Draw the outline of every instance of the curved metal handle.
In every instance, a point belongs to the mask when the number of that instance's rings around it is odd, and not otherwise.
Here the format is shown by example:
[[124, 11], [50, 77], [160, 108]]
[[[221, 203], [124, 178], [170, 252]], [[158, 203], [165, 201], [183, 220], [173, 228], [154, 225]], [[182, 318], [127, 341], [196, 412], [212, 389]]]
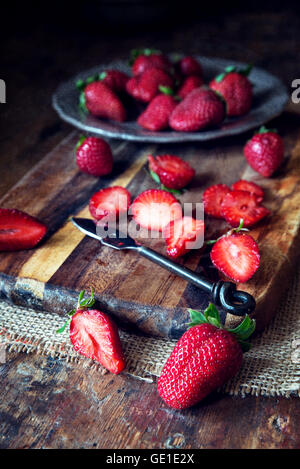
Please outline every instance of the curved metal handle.
[[236, 286], [234, 283], [221, 281], [213, 282], [206, 278], [181, 265], [174, 262], [149, 248], [140, 245], [137, 250], [141, 255], [171, 272], [181, 277], [210, 294], [214, 303], [232, 315], [243, 316], [254, 311], [256, 304], [255, 300], [251, 295], [244, 291], [236, 290]]

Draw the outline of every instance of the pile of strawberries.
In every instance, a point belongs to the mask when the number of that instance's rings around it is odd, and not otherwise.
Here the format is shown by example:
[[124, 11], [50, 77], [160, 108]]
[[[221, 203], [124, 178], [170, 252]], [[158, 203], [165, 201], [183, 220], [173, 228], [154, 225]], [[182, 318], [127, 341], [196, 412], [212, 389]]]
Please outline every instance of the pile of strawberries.
[[169, 128], [181, 132], [188, 132], [197, 131], [220, 125], [227, 116], [241, 116], [249, 112], [252, 102], [252, 86], [247, 76], [250, 72], [251, 66], [239, 71], [235, 66], [228, 66], [224, 72], [215, 77], [208, 85], [204, 85], [202, 65], [193, 57], [186, 56], [174, 62], [161, 52], [149, 49], [132, 51], [131, 77], [117, 69], [109, 69], [85, 80], [78, 80], [76, 84], [80, 92], [79, 106], [84, 110], [99, 118], [122, 122], [126, 121], [128, 117], [127, 107], [131, 104], [129, 98], [145, 105], [144, 109], [137, 118], [137, 122], [142, 128], [152, 131], [160, 131]]

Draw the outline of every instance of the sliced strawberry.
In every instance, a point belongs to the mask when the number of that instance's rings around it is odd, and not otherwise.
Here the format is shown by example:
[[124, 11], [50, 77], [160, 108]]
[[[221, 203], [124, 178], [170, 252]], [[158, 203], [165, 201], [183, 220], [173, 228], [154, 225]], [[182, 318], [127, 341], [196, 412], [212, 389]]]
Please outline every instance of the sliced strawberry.
[[166, 155], [156, 156], [149, 155], [148, 158], [149, 162], [149, 166], [152, 171], [157, 174], [160, 180], [161, 184], [168, 188], [173, 189], [180, 189], [186, 186], [193, 178], [195, 174], [195, 170], [188, 163], [177, 156], [173, 155], [165, 154]]
[[240, 190], [249, 192], [257, 196], [257, 202], [259, 202], [259, 203], [263, 200], [264, 196], [264, 192], [262, 188], [254, 182], [250, 181], [242, 180], [240, 180], [235, 182], [232, 186], [232, 190]]
[[158, 231], [162, 231], [165, 226], [173, 220], [182, 217], [182, 212], [181, 205], [173, 195], [166, 191], [158, 189], [150, 189], [141, 193], [134, 201], [131, 207], [133, 218], [141, 227], [151, 230]]
[[113, 373], [118, 375], [125, 367], [125, 362], [117, 327], [107, 315], [97, 310], [77, 310], [73, 316], [70, 325], [70, 339], [73, 346], [76, 351], [83, 355], [99, 362], [107, 369]]
[[221, 208], [221, 212], [226, 221], [233, 227], [238, 227], [242, 218], [244, 221], [244, 227], [249, 227], [254, 225], [264, 218], [270, 213], [268, 209], [263, 206], [258, 204], [257, 197], [249, 192], [239, 190], [235, 190], [228, 193], [225, 197], [222, 203]]
[[221, 205], [226, 195], [230, 192], [230, 188], [224, 184], [218, 184], [209, 187], [204, 191], [203, 196], [204, 212], [208, 215], [218, 218], [223, 218], [221, 211]]
[[115, 186], [106, 188], [100, 190], [93, 195], [90, 200], [89, 207], [90, 212], [93, 217], [98, 220], [102, 220], [105, 216], [106, 220], [115, 218], [121, 213], [127, 212], [130, 206], [131, 196], [128, 190], [120, 186]]
[[233, 233], [235, 234], [226, 235], [220, 238], [213, 246], [210, 256], [215, 267], [228, 277], [236, 282], [246, 282], [252, 277], [259, 267], [260, 261], [260, 256], [258, 246], [254, 239], [250, 235], [242, 233]]
[[24, 212], [14, 209], [8, 209], [0, 208], [0, 251], [14, 251], [27, 249], [31, 249], [39, 243], [45, 235], [47, 231], [47, 227], [40, 221]]
[[176, 258], [183, 255], [191, 249], [198, 249], [203, 246], [204, 232], [204, 222], [201, 220], [197, 220], [191, 217], [186, 216], [172, 221], [164, 228], [163, 232], [167, 245], [167, 254], [172, 257]]

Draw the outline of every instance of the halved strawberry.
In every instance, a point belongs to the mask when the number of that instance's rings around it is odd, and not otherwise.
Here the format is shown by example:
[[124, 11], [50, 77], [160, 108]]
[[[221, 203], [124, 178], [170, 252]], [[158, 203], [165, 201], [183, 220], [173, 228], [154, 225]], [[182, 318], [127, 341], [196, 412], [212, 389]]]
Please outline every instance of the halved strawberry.
[[255, 240], [250, 235], [242, 233], [233, 233], [221, 237], [213, 246], [210, 256], [215, 267], [228, 277], [236, 282], [246, 282], [252, 277], [259, 267], [260, 261], [260, 256], [258, 246]]
[[121, 213], [127, 212], [130, 206], [131, 196], [128, 190], [120, 186], [114, 186], [106, 188], [100, 190], [93, 195], [90, 200], [89, 207], [90, 212], [93, 217], [98, 220], [101, 220], [105, 217], [107, 221], [109, 219], [116, 218]]
[[218, 218], [223, 218], [221, 211], [221, 205], [226, 195], [230, 192], [230, 188], [224, 184], [218, 184], [211, 186], [204, 191], [203, 196], [204, 212], [208, 215]]
[[268, 209], [263, 206], [258, 204], [257, 197], [249, 192], [239, 190], [235, 190], [228, 193], [225, 197], [222, 203], [221, 208], [221, 212], [226, 221], [233, 227], [238, 227], [242, 218], [244, 221], [244, 227], [249, 227], [254, 225], [264, 218], [270, 213]]
[[62, 333], [70, 324], [70, 340], [75, 350], [85, 356], [99, 362], [112, 373], [117, 374], [121, 372], [125, 367], [125, 363], [118, 331], [117, 327], [110, 317], [98, 310], [90, 309], [95, 303], [94, 297], [92, 292], [91, 298], [83, 299], [85, 291], [83, 289], [79, 296], [77, 307], [68, 313], [69, 317], [63, 326], [56, 333]]
[[164, 228], [163, 232], [167, 245], [167, 254], [172, 257], [176, 258], [183, 255], [191, 249], [198, 249], [203, 246], [204, 234], [204, 222], [201, 220], [197, 220], [191, 217], [186, 216], [172, 221]]
[[165, 154], [166, 155], [157, 156], [149, 155], [148, 158], [149, 162], [149, 166], [152, 171], [157, 174], [160, 180], [161, 184], [168, 188], [173, 189], [181, 189], [187, 185], [193, 178], [195, 174], [195, 170], [188, 163], [177, 156], [173, 155]]
[[8, 209], [0, 208], [0, 251], [15, 251], [27, 249], [31, 249], [39, 243], [45, 235], [47, 231], [46, 225], [26, 213], [16, 209]]
[[262, 201], [264, 197], [264, 192], [262, 188], [254, 182], [245, 180], [240, 180], [235, 182], [232, 186], [232, 190], [240, 190], [249, 192], [252, 194], [256, 195], [258, 203]]
[[166, 191], [158, 189], [150, 189], [141, 193], [134, 201], [131, 207], [131, 212], [136, 223], [137, 223], [142, 227], [151, 230], [158, 231], [162, 231], [165, 226], [173, 220], [182, 217], [182, 212], [181, 205], [173, 195]]

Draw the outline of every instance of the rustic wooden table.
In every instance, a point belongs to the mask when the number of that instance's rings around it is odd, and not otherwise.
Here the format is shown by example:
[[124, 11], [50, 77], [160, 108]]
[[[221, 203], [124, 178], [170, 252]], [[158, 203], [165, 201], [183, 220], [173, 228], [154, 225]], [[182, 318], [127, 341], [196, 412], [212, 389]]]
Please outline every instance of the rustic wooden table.
[[[167, 408], [158, 396], [155, 385], [124, 376], [115, 377], [110, 374], [100, 377], [96, 371], [84, 371], [80, 368], [56, 359], [20, 354], [9, 354], [7, 363], [0, 367], [1, 380], [0, 399], [0, 448], [256, 448], [300, 448], [299, 426], [300, 402], [298, 398], [240, 398], [214, 394], [194, 408], [179, 412]], [[0, 197], [26, 172], [70, 132], [70, 127], [59, 119], [51, 107], [51, 94], [60, 82], [81, 70], [110, 59], [126, 55], [133, 47], [152, 46], [168, 51], [180, 50], [253, 62], [278, 75], [290, 87], [292, 79], [297, 78], [295, 65], [300, 60], [300, 17], [286, 4], [284, 10], [259, 11], [254, 9], [246, 13], [232, 8], [216, 17], [209, 11], [201, 15], [199, 11], [193, 12], [193, 23], [187, 17], [180, 21], [178, 16], [171, 21], [155, 22], [156, 30], [150, 25], [126, 28], [120, 23], [107, 23], [105, 30], [95, 21], [91, 27], [85, 16], [70, 22], [66, 11], [57, 19], [47, 10], [43, 22], [30, 18], [23, 22], [22, 11], [15, 23], [16, 28], [9, 35], [4, 31], [5, 49], [2, 55], [2, 78], [7, 84], [7, 103], [1, 106], [1, 162]]]

